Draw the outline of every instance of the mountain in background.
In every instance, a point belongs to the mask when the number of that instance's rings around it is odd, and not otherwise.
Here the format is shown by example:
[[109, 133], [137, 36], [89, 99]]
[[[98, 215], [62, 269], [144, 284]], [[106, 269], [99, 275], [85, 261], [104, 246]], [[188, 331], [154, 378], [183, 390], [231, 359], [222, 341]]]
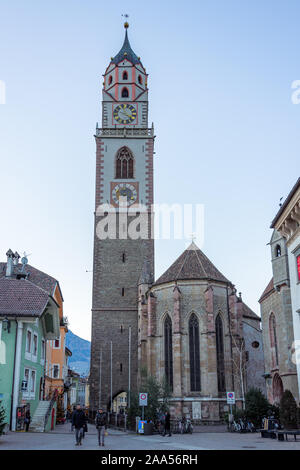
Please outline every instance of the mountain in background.
[[66, 345], [72, 353], [72, 355], [69, 359], [69, 368], [80, 374], [82, 376], [86, 376], [89, 374], [90, 366], [90, 355], [91, 345], [90, 341], [81, 338], [73, 333], [70, 329], [66, 336]]

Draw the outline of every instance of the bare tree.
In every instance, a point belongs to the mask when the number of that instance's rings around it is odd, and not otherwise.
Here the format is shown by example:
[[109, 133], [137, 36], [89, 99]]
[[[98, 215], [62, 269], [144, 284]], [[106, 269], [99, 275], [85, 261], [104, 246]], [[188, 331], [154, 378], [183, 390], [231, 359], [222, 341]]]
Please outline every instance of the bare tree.
[[232, 358], [233, 368], [233, 373], [236, 380], [240, 387], [241, 395], [243, 402], [243, 409], [245, 409], [245, 390], [246, 362], [246, 358], [245, 343], [244, 339], [240, 337], [236, 337], [235, 335], [231, 335], [234, 348], [234, 353]]

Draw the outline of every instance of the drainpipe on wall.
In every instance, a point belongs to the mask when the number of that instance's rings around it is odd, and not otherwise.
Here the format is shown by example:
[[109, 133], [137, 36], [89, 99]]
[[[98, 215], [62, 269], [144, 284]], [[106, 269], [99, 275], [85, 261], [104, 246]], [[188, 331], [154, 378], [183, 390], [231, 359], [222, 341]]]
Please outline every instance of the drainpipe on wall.
[[12, 418], [12, 431], [16, 431], [16, 413], [19, 400], [20, 375], [21, 355], [22, 345], [23, 325], [23, 321], [18, 321], [17, 337], [16, 342], [16, 357], [14, 371], [14, 385], [13, 389]]

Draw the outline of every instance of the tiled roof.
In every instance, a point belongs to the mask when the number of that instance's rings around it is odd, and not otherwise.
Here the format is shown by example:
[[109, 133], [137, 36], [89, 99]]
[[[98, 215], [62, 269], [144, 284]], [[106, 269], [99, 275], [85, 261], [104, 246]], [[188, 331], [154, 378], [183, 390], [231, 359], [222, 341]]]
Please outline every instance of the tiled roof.
[[127, 31], [127, 29], [126, 29], [124, 42], [122, 47], [118, 54], [112, 59], [112, 63], [117, 64], [122, 61], [122, 60], [127, 59], [134, 64], [141, 64], [141, 61], [133, 51], [129, 42]]
[[243, 316], [246, 317], [253, 318], [253, 319], [261, 321], [261, 318], [254, 312], [243, 302], [242, 301], [243, 307]]
[[[29, 273], [27, 279], [39, 287], [45, 290], [51, 295], [53, 295], [55, 287], [58, 282], [56, 279], [41, 271], [28, 264], [26, 266], [26, 272]], [[6, 270], [6, 263], [1, 261], [0, 266], [0, 278], [4, 276], [5, 278]], [[17, 269], [21, 270], [23, 264], [18, 264]]]
[[296, 192], [300, 186], [300, 176], [288, 195], [284, 202], [277, 213], [271, 224], [271, 227], [269, 228], [274, 228], [277, 221], [284, 211], [291, 200], [293, 196]]
[[0, 315], [27, 316], [41, 316], [46, 308], [49, 298], [49, 293], [25, 279], [6, 278], [2, 277], [0, 280]]
[[226, 283], [230, 282], [213, 264], [197, 246], [194, 241], [171, 266], [153, 285], [157, 285], [178, 280], [206, 279], [211, 280], [220, 281]]
[[272, 278], [263, 292], [259, 300], [260, 303], [271, 293], [274, 291], [274, 287], [273, 276]]

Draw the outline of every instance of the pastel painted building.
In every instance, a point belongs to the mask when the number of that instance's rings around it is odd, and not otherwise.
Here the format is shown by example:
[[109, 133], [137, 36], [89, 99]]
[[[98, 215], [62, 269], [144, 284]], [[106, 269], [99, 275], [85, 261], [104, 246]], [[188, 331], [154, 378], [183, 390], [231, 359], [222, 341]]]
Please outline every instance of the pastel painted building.
[[[49, 401], [55, 395], [61, 409], [65, 409], [65, 400], [64, 380], [68, 372], [68, 366], [65, 365], [65, 337], [68, 331], [68, 324], [67, 319], [63, 314], [63, 297], [59, 282], [55, 278], [26, 263], [26, 279], [30, 281], [37, 286], [45, 290], [55, 301], [58, 307], [59, 321], [59, 334], [55, 339], [47, 341], [44, 365], [44, 370], [43, 383], [40, 385], [41, 389], [41, 399]], [[20, 257], [17, 253], [13, 259], [14, 263], [13, 269], [18, 270], [22, 269], [22, 265], [18, 262]], [[6, 275], [7, 263], [0, 263], [0, 278]]]
[[[25, 410], [29, 408], [31, 415], [33, 428], [35, 424], [35, 416], [43, 398], [44, 369], [46, 357], [46, 341], [55, 339], [59, 334], [59, 322], [58, 305], [54, 298], [44, 289], [36, 285], [28, 279], [26, 268], [27, 261], [26, 257], [22, 258], [22, 268], [18, 263], [19, 255], [9, 250], [7, 254], [7, 261], [4, 274], [0, 278], [0, 398], [5, 409], [7, 422], [12, 430], [18, 430], [21, 426]], [[44, 415], [43, 428], [47, 427], [46, 414], [50, 415], [50, 403], [44, 403], [47, 409]]]

